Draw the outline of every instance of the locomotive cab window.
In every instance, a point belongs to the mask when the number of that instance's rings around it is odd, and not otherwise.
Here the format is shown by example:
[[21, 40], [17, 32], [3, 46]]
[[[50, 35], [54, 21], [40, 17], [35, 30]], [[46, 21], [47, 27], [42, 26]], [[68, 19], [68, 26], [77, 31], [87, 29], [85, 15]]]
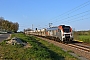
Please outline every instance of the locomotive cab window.
[[68, 33], [69, 31], [70, 33], [70, 27], [69, 26], [65, 26], [63, 29], [63, 31]]

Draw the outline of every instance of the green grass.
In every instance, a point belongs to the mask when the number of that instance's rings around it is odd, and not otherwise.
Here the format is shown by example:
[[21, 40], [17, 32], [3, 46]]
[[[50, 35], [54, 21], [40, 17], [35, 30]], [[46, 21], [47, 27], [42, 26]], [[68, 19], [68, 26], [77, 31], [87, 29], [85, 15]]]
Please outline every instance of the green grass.
[[75, 31], [74, 34], [74, 39], [82, 41], [86, 43], [90, 43], [90, 30], [88, 31]]
[[[4, 59], [18, 59], [19, 60], [24, 58], [22, 58], [24, 55], [24, 49], [20, 46], [22, 45], [14, 45], [16, 46], [10, 45], [6, 45], [5, 41], [1, 43], [0, 44], [0, 60], [1, 58]], [[22, 53], [22, 54], [21, 55], [21, 53]]]
[[7, 46], [6, 41], [4, 41], [1, 43], [0, 44], [0, 59], [6, 59], [10, 60], [8, 59], [17, 60], [78, 60], [72, 56], [67, 53], [69, 52], [65, 52], [63, 51], [58, 47], [54, 46], [54, 45], [40, 39], [36, 38], [32, 36], [27, 36], [23, 34], [19, 34], [21, 33], [17, 34], [12, 34], [11, 38], [12, 37], [17, 37], [21, 39], [22, 41], [27, 42], [33, 47], [25, 48], [21, 45], [17, 45], [16, 43], [16, 45], [12, 45], [8, 44]]
[[90, 35], [79, 35], [78, 38], [79, 40], [87, 43], [90, 43]]
[[37, 40], [45, 46], [46, 46], [48, 50], [52, 51], [51, 54], [51, 55], [53, 58], [53, 60], [77, 60], [77, 59], [69, 54], [68, 53], [68, 52], [63, 51], [61, 48], [54, 45], [41, 39], [37, 38], [35, 39]]

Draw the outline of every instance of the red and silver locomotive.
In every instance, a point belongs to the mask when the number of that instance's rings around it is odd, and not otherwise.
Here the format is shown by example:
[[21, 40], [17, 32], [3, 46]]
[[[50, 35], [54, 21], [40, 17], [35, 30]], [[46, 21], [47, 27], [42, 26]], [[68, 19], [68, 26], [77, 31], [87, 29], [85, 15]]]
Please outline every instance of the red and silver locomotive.
[[73, 40], [73, 32], [71, 27], [69, 26], [61, 25], [57, 27], [52, 27], [47, 29], [46, 32], [48, 36], [53, 36], [51, 37], [59, 38], [59, 40], [64, 41], [62, 42], [71, 41]]

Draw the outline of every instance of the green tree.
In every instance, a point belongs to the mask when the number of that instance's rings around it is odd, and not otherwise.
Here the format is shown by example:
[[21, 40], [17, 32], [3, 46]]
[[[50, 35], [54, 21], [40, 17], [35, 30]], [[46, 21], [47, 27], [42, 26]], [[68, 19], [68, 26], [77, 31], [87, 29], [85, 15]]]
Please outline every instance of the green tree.
[[12, 32], [17, 32], [19, 28], [19, 26], [18, 22], [16, 22], [14, 23], [4, 19], [3, 17], [0, 17], [0, 31], [2, 28], [3, 31]]

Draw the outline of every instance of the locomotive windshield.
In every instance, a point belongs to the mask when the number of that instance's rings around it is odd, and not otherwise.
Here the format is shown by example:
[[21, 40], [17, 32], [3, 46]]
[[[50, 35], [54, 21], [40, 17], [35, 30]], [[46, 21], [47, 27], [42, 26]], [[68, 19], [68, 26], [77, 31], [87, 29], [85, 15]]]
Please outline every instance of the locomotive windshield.
[[63, 31], [67, 33], [70, 32], [70, 26], [64, 26], [63, 29]]

